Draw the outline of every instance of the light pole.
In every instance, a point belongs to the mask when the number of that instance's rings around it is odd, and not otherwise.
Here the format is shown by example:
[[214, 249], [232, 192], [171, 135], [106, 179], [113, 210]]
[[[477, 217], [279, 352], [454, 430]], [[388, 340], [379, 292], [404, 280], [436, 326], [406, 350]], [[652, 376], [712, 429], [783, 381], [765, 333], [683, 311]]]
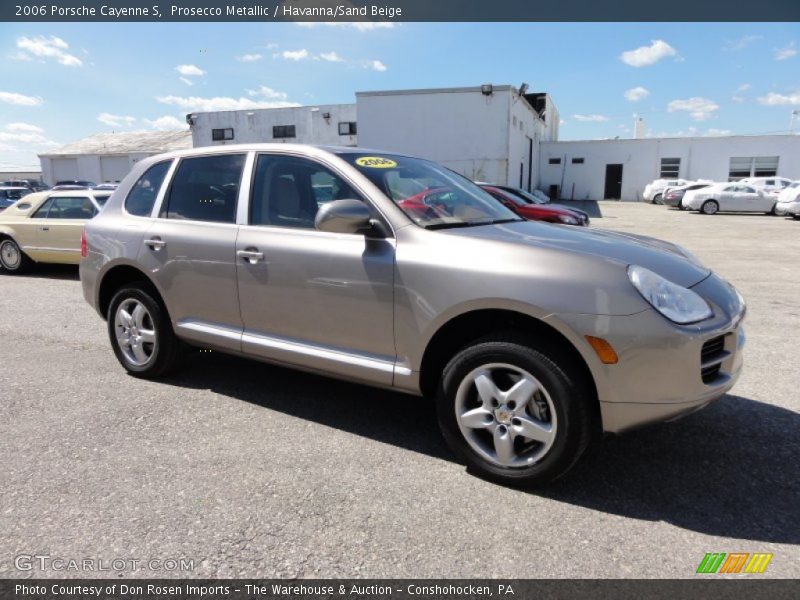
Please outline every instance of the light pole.
[[794, 134], [794, 130], [795, 118], [796, 116], [800, 115], [800, 110], [796, 109], [794, 109], [791, 113], [790, 126], [789, 131], [789, 135]]

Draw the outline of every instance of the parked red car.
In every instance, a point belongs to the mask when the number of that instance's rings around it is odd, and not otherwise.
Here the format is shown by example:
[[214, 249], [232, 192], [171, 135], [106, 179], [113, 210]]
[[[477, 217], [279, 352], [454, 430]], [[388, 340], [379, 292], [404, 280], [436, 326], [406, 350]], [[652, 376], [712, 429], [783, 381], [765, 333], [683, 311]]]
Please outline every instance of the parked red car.
[[589, 221], [585, 214], [565, 207], [548, 204], [538, 204], [530, 203], [515, 194], [494, 186], [483, 184], [479, 186], [504, 205], [525, 219], [580, 226], [587, 226]]

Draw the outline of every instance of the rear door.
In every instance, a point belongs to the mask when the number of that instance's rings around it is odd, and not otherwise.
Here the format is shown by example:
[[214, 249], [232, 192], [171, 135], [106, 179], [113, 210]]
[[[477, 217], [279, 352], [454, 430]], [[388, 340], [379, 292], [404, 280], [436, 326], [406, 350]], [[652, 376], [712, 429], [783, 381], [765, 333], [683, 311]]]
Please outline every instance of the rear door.
[[235, 217], [247, 155], [242, 152], [180, 158], [165, 194], [158, 215], [149, 227], [139, 252], [139, 262], [158, 283], [177, 331], [184, 338], [203, 344], [239, 350], [242, 324], [239, 312], [236, 282], [235, 245], [238, 228]]

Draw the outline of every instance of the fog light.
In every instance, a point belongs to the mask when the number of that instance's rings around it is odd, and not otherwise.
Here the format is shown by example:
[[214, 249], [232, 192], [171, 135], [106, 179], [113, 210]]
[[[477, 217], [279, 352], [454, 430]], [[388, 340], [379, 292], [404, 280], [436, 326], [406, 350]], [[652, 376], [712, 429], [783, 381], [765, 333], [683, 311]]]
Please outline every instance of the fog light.
[[585, 338], [595, 351], [603, 364], [616, 364], [618, 361], [618, 356], [610, 344], [604, 339], [587, 335]]

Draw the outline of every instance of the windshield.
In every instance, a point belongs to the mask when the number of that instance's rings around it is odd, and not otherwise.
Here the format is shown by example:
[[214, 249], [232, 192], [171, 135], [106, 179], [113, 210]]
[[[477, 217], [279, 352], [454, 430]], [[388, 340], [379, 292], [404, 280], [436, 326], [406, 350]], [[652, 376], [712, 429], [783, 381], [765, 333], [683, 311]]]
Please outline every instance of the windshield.
[[546, 204], [547, 202], [543, 199], [533, 194], [522, 189], [514, 188], [502, 188], [507, 191], [521, 198], [528, 203], [539, 204]]
[[413, 220], [420, 226], [431, 229], [472, 226], [522, 220], [514, 213], [495, 200], [471, 181], [443, 167], [429, 161], [401, 156], [383, 154], [379, 156], [345, 153], [340, 156], [364, 175]]

